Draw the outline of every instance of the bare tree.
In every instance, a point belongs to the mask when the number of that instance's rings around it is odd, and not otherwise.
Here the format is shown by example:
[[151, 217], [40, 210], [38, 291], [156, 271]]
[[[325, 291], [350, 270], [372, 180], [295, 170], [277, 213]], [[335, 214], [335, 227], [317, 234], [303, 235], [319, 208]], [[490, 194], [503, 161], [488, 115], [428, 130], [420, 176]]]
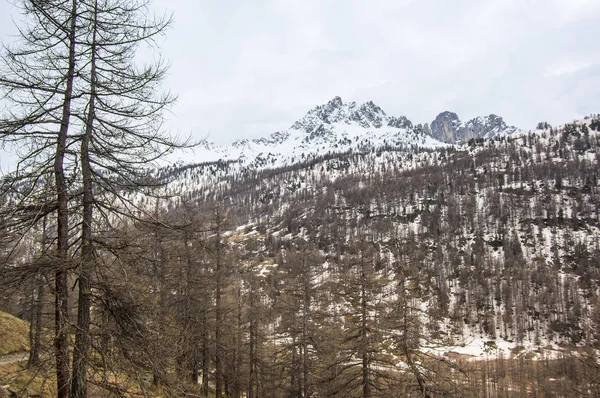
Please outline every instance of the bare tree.
[[220, 203], [210, 205], [209, 211], [208, 229], [212, 235], [208, 243], [211, 247], [210, 251], [213, 264], [215, 297], [215, 316], [214, 343], [215, 349], [214, 353], [215, 365], [215, 395], [220, 397], [224, 390], [223, 381], [223, 361], [224, 357], [222, 336], [223, 326], [223, 293], [225, 280], [224, 271], [225, 252], [226, 246], [223, 241], [223, 235], [230, 221], [226, 210]]
[[103, 225], [109, 228], [119, 219], [136, 218], [136, 209], [147, 213], [136, 201], [135, 193], [150, 194], [148, 188], [156, 188], [158, 183], [149, 173], [147, 166], [177, 148], [185, 147], [187, 143], [170, 137], [162, 131], [163, 111], [176, 100], [170, 93], [160, 94], [159, 86], [167, 70], [164, 61], [138, 66], [135, 60], [136, 50], [141, 43], [153, 43], [156, 37], [164, 33], [172, 20], [168, 17], [153, 17], [149, 11], [149, 1], [109, 0], [80, 1], [82, 9], [79, 16], [85, 29], [79, 44], [79, 50], [87, 62], [78, 75], [82, 96], [86, 101], [82, 108], [87, 111], [76, 114], [84, 128], [80, 136], [80, 158], [83, 198], [80, 246], [79, 293], [77, 331], [74, 349], [72, 397], [86, 397], [86, 372], [89, 347], [90, 302], [91, 278], [95, 262], [94, 234]]
[[0, 137], [3, 143], [11, 143], [23, 148], [17, 169], [16, 178], [47, 176], [52, 172], [54, 176], [56, 193], [54, 202], [57, 216], [57, 227], [55, 279], [55, 346], [58, 398], [67, 398], [69, 389], [68, 340], [68, 308], [69, 220], [68, 206], [69, 194], [65, 164], [69, 146], [68, 136], [71, 119], [76, 67], [76, 38], [78, 3], [74, 0], [42, 1], [25, 1], [21, 4], [23, 12], [32, 22], [19, 30], [21, 38], [20, 48], [4, 48], [0, 84], [10, 105], [10, 111], [6, 111], [0, 120]]
[[[156, 179], [148, 173], [147, 165], [185, 143], [172, 139], [161, 131], [162, 111], [176, 99], [170, 94], [155, 94], [166, 71], [166, 65], [161, 61], [140, 67], [135, 62], [136, 49], [142, 41], [151, 43], [169, 27], [170, 17], [150, 17], [149, 1], [101, 0], [77, 1], [23, 1], [23, 12], [33, 21], [20, 31], [23, 41], [21, 49], [5, 49], [0, 85], [11, 106], [2, 116], [0, 123], [0, 136], [3, 144], [12, 144], [20, 147], [21, 160], [7, 190], [16, 190], [20, 181], [27, 181], [27, 192], [21, 194], [23, 206], [17, 208], [24, 225], [31, 225], [53, 211], [57, 214], [55, 313], [56, 329], [55, 344], [59, 397], [69, 396], [67, 277], [69, 273], [69, 219], [74, 217], [78, 208], [75, 202], [70, 207], [69, 200], [82, 196], [80, 219], [73, 226], [80, 229], [78, 275], [79, 288], [78, 317], [73, 359], [72, 396], [86, 397], [86, 371], [89, 348], [90, 300], [96, 252], [93, 236], [102, 228], [108, 228], [120, 219], [134, 216], [132, 209], [138, 209], [134, 193], [139, 192], [147, 193], [147, 187], [156, 187]], [[53, 175], [56, 200], [27, 207], [34, 195], [39, 195], [41, 183]]]

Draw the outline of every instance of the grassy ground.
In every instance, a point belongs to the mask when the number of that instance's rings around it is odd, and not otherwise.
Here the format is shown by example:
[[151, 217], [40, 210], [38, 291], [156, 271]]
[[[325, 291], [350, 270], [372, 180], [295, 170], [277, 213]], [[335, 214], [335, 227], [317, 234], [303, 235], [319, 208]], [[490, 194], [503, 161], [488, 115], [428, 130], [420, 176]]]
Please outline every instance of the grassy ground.
[[29, 328], [28, 323], [4, 312], [0, 311], [0, 356], [28, 350], [28, 336]]
[[44, 367], [40, 367], [29, 370], [25, 368], [26, 362], [20, 363], [14, 363], [7, 365], [0, 366], [0, 380], [2, 384], [7, 386], [20, 397], [34, 396], [45, 397], [56, 397], [55, 381], [51, 370]]
[[[8, 356], [11, 354], [23, 352], [29, 350], [29, 343], [28, 339], [29, 327], [28, 323], [7, 313], [0, 311], [0, 357]], [[47, 390], [46, 396], [51, 396], [52, 392], [48, 391], [42, 384], [38, 375], [24, 369], [25, 363], [15, 363], [4, 364], [0, 366], [0, 384], [10, 386], [12, 391], [17, 392], [18, 396], [28, 396], [22, 393], [30, 390], [41, 391]], [[0, 397], [7, 396], [7, 391], [0, 391]]]

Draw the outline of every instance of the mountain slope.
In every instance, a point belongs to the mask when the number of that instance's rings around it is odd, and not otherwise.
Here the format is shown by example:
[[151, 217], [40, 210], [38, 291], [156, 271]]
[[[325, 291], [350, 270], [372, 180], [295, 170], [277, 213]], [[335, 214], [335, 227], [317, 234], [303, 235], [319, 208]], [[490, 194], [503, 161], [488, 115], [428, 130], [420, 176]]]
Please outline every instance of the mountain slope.
[[[403, 263], [413, 272], [422, 292], [423, 322], [432, 327], [424, 333], [445, 337], [438, 341], [443, 350], [481, 355], [489, 354], [488, 341], [494, 341], [494, 349], [507, 355], [518, 347], [527, 347], [529, 353], [545, 346], [556, 350], [560, 344], [580, 345], [592, 341], [600, 342], [600, 335], [594, 332], [592, 314], [600, 312], [595, 284], [600, 280], [597, 243], [600, 239], [598, 172], [600, 140], [600, 125], [594, 118], [556, 128], [510, 135], [417, 153], [390, 151], [339, 154], [333, 157], [276, 169], [237, 174], [226, 167], [212, 172], [211, 186], [197, 186], [206, 176], [204, 167], [185, 169], [177, 186], [191, 198], [228, 201], [238, 227], [254, 233], [235, 239], [240, 245], [258, 239], [263, 242], [262, 257], [272, 258], [294, 242], [301, 240], [317, 245], [329, 264], [344, 257], [343, 243], [363, 235], [378, 245], [382, 262], [393, 269]], [[333, 103], [331, 108], [316, 108], [296, 127], [313, 132], [323, 126], [314, 120], [336, 120], [341, 113], [351, 114], [354, 108], [339, 109]], [[373, 117], [361, 119], [366, 124], [390, 122], [374, 111]], [[567, 302], [555, 294], [559, 291], [572, 299]]]

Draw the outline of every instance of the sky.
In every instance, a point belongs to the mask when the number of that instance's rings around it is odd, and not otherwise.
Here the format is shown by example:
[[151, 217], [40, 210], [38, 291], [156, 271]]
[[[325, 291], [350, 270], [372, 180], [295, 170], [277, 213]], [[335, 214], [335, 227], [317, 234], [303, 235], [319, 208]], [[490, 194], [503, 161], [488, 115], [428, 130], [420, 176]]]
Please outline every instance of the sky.
[[[290, 126], [310, 109], [338, 95], [345, 101], [365, 102], [371, 100], [391, 116], [405, 115], [415, 123], [431, 122], [441, 111], [454, 111], [464, 120], [493, 113], [503, 116], [507, 123], [525, 129], [533, 128], [539, 120], [559, 124], [600, 111], [600, 48], [597, 43], [600, 33], [600, 0], [297, 0], [153, 0], [156, 13], [174, 13], [174, 22], [166, 37], [159, 42], [161, 54], [172, 66], [163, 86], [179, 96], [178, 102], [167, 116], [166, 127], [174, 133], [187, 134], [225, 145], [238, 138], [263, 136]], [[0, 0], [0, 41], [8, 43], [20, 18], [9, 0]]]

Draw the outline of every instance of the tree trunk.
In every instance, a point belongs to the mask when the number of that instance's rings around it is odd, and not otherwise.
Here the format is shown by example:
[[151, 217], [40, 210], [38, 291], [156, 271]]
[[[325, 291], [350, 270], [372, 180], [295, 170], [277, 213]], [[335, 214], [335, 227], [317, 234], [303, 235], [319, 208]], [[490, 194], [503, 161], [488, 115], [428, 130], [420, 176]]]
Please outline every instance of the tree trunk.
[[235, 347], [236, 347], [233, 360], [234, 364], [234, 379], [233, 398], [239, 398], [241, 393], [241, 376], [240, 372], [242, 365], [242, 329], [243, 325], [242, 320], [242, 293], [241, 288], [238, 288], [237, 293], [237, 325], [235, 337]]
[[36, 285], [31, 290], [30, 312], [29, 315], [29, 333], [28, 333], [30, 349], [27, 367], [29, 369], [37, 362], [38, 356], [34, 348], [34, 333], [36, 314]]
[[44, 290], [44, 280], [42, 276], [38, 274], [37, 279], [37, 286], [35, 290], [36, 297], [35, 295], [30, 327], [30, 349], [27, 367], [29, 369], [39, 364], [40, 360], [39, 356], [41, 345], [42, 321]]
[[292, 396], [294, 396], [297, 398], [302, 398], [300, 379], [300, 377], [296, 375], [300, 367], [298, 363], [297, 354], [297, 339], [295, 335], [292, 338], [292, 345], [290, 377], [290, 383]]
[[366, 278], [366, 273], [364, 267], [364, 262], [361, 263], [361, 334], [362, 342], [361, 340], [362, 360], [362, 379], [363, 391], [362, 398], [370, 398], [371, 391], [370, 378], [368, 350], [367, 349], [368, 345], [367, 338], [368, 340], [367, 321]]
[[203, 311], [201, 338], [202, 364], [201, 366], [202, 370], [202, 380], [201, 395], [204, 397], [208, 397], [209, 379], [209, 356], [208, 337], [207, 326], [208, 322], [207, 311], [206, 307]]
[[310, 309], [310, 280], [311, 276], [307, 267], [306, 261], [303, 257], [302, 261], [303, 265], [303, 301], [302, 324], [302, 359], [303, 381], [303, 397], [307, 398], [311, 396], [309, 385], [309, 368], [308, 359], [309, 355], [308, 350], [308, 312]]
[[422, 394], [424, 398], [430, 398], [425, 382], [418, 368], [414, 362], [412, 358], [411, 351], [408, 346], [408, 337], [409, 329], [408, 331], [409, 320], [408, 313], [409, 309], [407, 305], [407, 298], [402, 293], [403, 303], [403, 336], [404, 340], [402, 343], [403, 352], [406, 358], [408, 366], [416, 379]]
[[186, 262], [186, 285], [184, 309], [185, 330], [188, 335], [186, 338], [190, 345], [190, 354], [187, 356], [185, 366], [192, 384], [198, 384], [198, 377], [199, 373], [198, 366], [198, 343], [196, 339], [196, 333], [192, 334], [191, 331], [196, 329], [197, 325], [195, 316], [193, 321], [192, 318], [192, 295], [195, 285], [195, 281], [193, 273], [193, 267], [190, 250], [190, 239], [188, 230], [184, 229], [183, 233], [185, 258]]
[[96, 20], [97, 12], [97, 1], [94, 7], [94, 13], [91, 62], [91, 85], [89, 106], [86, 121], [86, 128], [81, 141], [81, 162], [83, 193], [83, 213], [81, 239], [81, 260], [78, 287], [78, 298], [77, 325], [72, 366], [73, 371], [70, 398], [85, 398], [87, 394], [87, 372], [89, 349], [90, 305], [91, 284], [90, 280], [94, 261], [94, 253], [92, 241], [93, 203], [92, 173], [90, 160], [89, 145], [92, 138], [95, 113], [96, 79], [96, 40], [97, 24]]
[[57, 261], [55, 275], [55, 335], [54, 344], [56, 360], [57, 392], [57, 398], [67, 398], [69, 394], [69, 379], [70, 381], [68, 342], [69, 331], [68, 310], [68, 251], [69, 247], [68, 236], [69, 231], [68, 220], [68, 190], [64, 170], [64, 160], [67, 148], [67, 139], [71, 113], [71, 106], [75, 68], [75, 47], [77, 8], [77, 0], [72, 0], [70, 28], [69, 33], [69, 56], [65, 95], [62, 110], [61, 124], [58, 136], [54, 166], [55, 183], [57, 191]]
[[161, 228], [158, 222], [160, 215], [159, 199], [157, 197], [155, 205], [155, 220], [154, 237], [153, 260], [153, 267], [154, 291], [158, 296], [157, 298], [158, 302], [157, 311], [155, 315], [158, 321], [157, 330], [157, 337], [155, 342], [155, 358], [153, 358], [153, 384], [156, 388], [160, 383], [164, 375], [163, 362], [166, 358], [163, 357], [165, 353], [163, 348], [161, 342], [165, 335], [165, 324], [163, 321], [166, 317], [167, 311], [166, 304], [167, 295], [165, 262], [163, 248], [162, 238], [160, 228]]
[[215, 397], [220, 398], [222, 394], [222, 374], [221, 341], [222, 315], [222, 305], [221, 290], [222, 286], [221, 265], [221, 250], [220, 221], [219, 213], [217, 213], [216, 246], [216, 267], [215, 271], [216, 275], [216, 289], [215, 312]]
[[249, 379], [248, 398], [254, 398], [254, 391], [255, 367], [255, 340], [254, 299], [253, 285], [252, 274], [250, 277], [249, 304], [250, 315], [249, 332]]
[[[44, 276], [38, 272], [37, 278], [37, 286], [36, 291], [37, 293], [34, 311], [35, 317], [32, 313], [32, 321], [30, 325], [30, 349], [27, 367], [29, 369], [39, 364], [39, 357], [41, 345], [42, 323], [42, 319], [44, 303], [45, 285]], [[40, 244], [40, 251], [45, 257], [45, 252], [47, 248], [48, 239], [47, 228], [48, 217], [45, 215], [42, 221], [42, 234]], [[46, 195], [49, 195], [50, 180], [46, 180]]]

